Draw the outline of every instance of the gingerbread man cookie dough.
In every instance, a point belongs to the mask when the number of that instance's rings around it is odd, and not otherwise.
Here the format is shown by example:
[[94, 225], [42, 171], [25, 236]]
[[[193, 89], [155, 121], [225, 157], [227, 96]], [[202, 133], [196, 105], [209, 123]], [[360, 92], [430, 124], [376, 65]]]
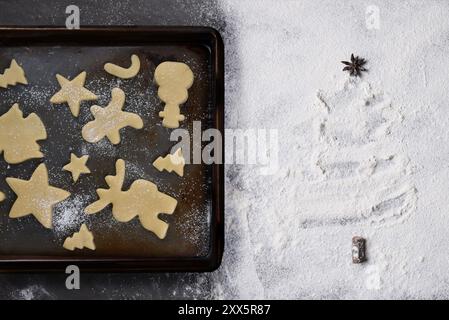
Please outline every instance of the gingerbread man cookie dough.
[[95, 119], [85, 125], [82, 129], [82, 135], [85, 140], [92, 143], [96, 143], [106, 136], [111, 142], [113, 144], [118, 144], [121, 140], [119, 131], [126, 126], [130, 126], [137, 129], [141, 129], [143, 126], [143, 122], [139, 115], [122, 110], [125, 102], [125, 93], [119, 88], [114, 88], [112, 91], [112, 97], [108, 106], [104, 108], [96, 105], [91, 107], [91, 112]]

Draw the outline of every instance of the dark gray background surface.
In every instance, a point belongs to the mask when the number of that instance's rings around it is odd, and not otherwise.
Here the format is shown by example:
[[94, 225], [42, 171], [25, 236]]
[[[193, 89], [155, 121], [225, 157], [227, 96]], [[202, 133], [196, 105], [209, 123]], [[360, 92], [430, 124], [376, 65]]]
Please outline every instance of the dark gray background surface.
[[[135, 1], [131, 0], [119, 1], [104, 0], [100, 1], [44, 1], [40, 0], [26, 1], [12, 1], [0, 0], [0, 26], [36, 26], [40, 25], [65, 26], [66, 15], [65, 10], [68, 5], [74, 4], [80, 7], [81, 27], [91, 25], [191, 25], [212, 26], [222, 33], [229, 33], [229, 27], [224, 20], [219, 4], [214, 0], [203, 1], [197, 0], [192, 1], [160, 0]], [[67, 290], [65, 286], [66, 274], [0, 274], [0, 299], [144, 299], [209, 298], [213, 297], [213, 274], [93, 274], [81, 273], [81, 290]], [[230, 43], [229, 39], [225, 39], [226, 46]]]

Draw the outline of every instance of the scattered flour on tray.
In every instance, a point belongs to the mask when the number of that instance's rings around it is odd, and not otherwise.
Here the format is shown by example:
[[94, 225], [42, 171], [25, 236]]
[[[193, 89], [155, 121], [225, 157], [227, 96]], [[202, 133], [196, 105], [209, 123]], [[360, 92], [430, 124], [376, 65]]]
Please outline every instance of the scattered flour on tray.
[[67, 235], [69, 233], [78, 228], [85, 222], [87, 217], [84, 211], [85, 207], [90, 204], [89, 199], [85, 198], [82, 194], [73, 195], [66, 200], [57, 205], [54, 212], [53, 221], [54, 232], [57, 234]]

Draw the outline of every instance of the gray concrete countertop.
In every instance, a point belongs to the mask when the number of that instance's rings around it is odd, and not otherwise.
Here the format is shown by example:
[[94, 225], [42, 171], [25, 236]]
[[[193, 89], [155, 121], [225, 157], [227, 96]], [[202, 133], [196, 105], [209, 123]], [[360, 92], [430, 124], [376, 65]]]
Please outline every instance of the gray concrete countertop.
[[[200, 298], [245, 299], [426, 299], [449, 297], [447, 246], [449, 171], [448, 160], [449, 78], [448, 73], [449, 23], [445, 13], [449, 11], [449, 2], [438, 0], [367, 1], [353, 0], [231, 0], [45, 1], [0, 1], [0, 25], [65, 25], [67, 5], [76, 4], [80, 8], [81, 26], [104, 25], [197, 25], [214, 27], [221, 33], [225, 44], [225, 114], [226, 142], [233, 141], [230, 133], [239, 130], [256, 134], [274, 132], [272, 172], [264, 173], [255, 164], [229, 160], [225, 168], [225, 250], [222, 266], [214, 273], [192, 274], [81, 274], [81, 290], [71, 292], [65, 288], [65, 274], [0, 274], [0, 299], [62, 298], [113, 299]], [[368, 71], [360, 78], [349, 77], [341, 62], [350, 58], [352, 53], [366, 59]], [[356, 235], [366, 239], [367, 262], [354, 265], [351, 256], [352, 239]], [[226, 155], [235, 155], [230, 144], [226, 149]], [[249, 151], [249, 147], [235, 146], [238, 150]]]

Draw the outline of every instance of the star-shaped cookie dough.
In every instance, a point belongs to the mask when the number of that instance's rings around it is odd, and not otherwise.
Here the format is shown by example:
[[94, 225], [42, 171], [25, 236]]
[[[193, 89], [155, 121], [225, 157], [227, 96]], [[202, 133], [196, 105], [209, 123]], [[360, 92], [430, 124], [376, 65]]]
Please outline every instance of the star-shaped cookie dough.
[[81, 174], [87, 174], [92, 172], [89, 169], [86, 165], [86, 163], [88, 159], [88, 155], [84, 155], [78, 158], [75, 154], [71, 153], [71, 159], [70, 163], [64, 166], [63, 169], [72, 173], [72, 177], [75, 183], [78, 179], [80, 175]]
[[86, 72], [84, 71], [81, 73], [72, 80], [69, 80], [58, 74], [56, 76], [57, 80], [61, 87], [61, 90], [51, 97], [50, 102], [55, 104], [59, 104], [67, 102], [74, 117], [78, 117], [80, 108], [81, 101], [92, 100], [97, 100], [97, 96], [93, 93], [85, 88], [84, 87], [86, 76]]
[[58, 203], [69, 197], [70, 193], [62, 189], [50, 186], [48, 180], [48, 173], [45, 164], [40, 164], [34, 172], [29, 180], [23, 180], [15, 178], [6, 178], [6, 181], [13, 191], [17, 194], [17, 198], [13, 205], [8, 217], [17, 218], [32, 214], [45, 228], [52, 228], [52, 216], [53, 206]]

